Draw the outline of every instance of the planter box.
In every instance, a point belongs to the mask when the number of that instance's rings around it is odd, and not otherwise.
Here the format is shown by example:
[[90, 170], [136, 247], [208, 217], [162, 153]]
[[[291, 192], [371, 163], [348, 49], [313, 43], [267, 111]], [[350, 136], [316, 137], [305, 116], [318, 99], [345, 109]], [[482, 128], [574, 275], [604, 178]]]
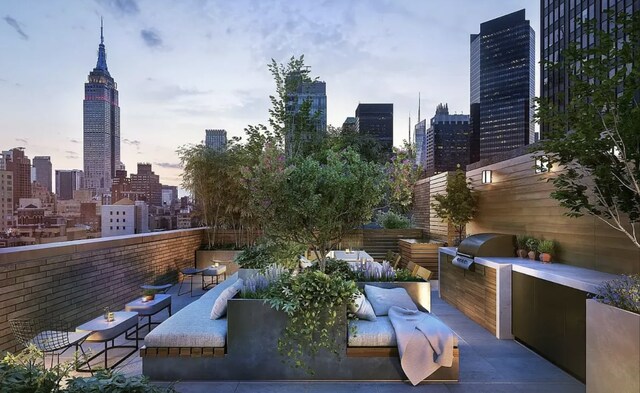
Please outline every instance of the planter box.
[[216, 260], [228, 265], [233, 262], [234, 258], [242, 251], [240, 250], [196, 250], [195, 263], [195, 267], [199, 269], [206, 268], [212, 264], [212, 259]]
[[421, 266], [433, 272], [432, 280], [438, 280], [439, 275], [438, 268], [438, 257], [439, 247], [442, 247], [444, 243], [439, 241], [424, 241], [417, 239], [399, 239], [398, 241], [400, 253], [402, 257], [401, 266], [406, 266], [409, 261]]
[[396, 288], [400, 287], [405, 289], [414, 302], [420, 310], [430, 312], [431, 308], [431, 283], [426, 281], [419, 282], [358, 282], [357, 284], [359, 288], [363, 289], [365, 284], [382, 288]]
[[586, 305], [586, 393], [615, 392], [640, 392], [640, 315], [629, 312], [600, 302], [594, 299], [587, 299]]
[[238, 271], [238, 278], [244, 280], [245, 280], [257, 274], [261, 270], [259, 269], [250, 269], [240, 268]]

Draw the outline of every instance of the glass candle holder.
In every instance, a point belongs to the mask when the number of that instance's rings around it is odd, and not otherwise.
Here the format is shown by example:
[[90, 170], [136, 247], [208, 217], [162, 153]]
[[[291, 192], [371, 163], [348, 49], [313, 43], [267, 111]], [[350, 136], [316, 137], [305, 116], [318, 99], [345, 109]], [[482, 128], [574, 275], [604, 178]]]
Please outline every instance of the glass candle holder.
[[115, 316], [114, 312], [108, 312], [107, 318], [107, 322], [113, 322], [115, 320]]
[[108, 320], [109, 311], [110, 313], [109, 307], [105, 307], [103, 310], [103, 316], [105, 320]]

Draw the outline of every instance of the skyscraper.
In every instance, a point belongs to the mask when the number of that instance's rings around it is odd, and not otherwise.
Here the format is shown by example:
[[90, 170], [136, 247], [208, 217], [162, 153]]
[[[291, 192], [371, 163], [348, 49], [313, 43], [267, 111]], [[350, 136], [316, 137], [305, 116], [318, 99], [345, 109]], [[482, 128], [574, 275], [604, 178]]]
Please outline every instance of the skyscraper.
[[426, 119], [422, 119], [416, 124], [414, 128], [414, 138], [416, 149], [416, 158], [415, 160], [417, 165], [421, 165], [424, 167], [426, 156], [426, 133], [427, 129], [426, 124]]
[[49, 156], [35, 156], [33, 160], [33, 166], [35, 169], [35, 178], [31, 179], [36, 181], [42, 186], [46, 187], [49, 192], [53, 192], [52, 185], [52, 164]]
[[525, 16], [524, 9], [481, 24], [480, 33], [471, 35], [471, 46], [470, 50], [471, 60], [470, 74], [471, 80], [471, 105], [479, 104], [479, 108], [471, 108], [472, 115], [477, 113], [473, 120], [474, 129], [476, 133], [472, 138], [477, 140], [476, 151], [471, 154], [480, 159], [491, 157], [496, 154], [532, 143], [534, 138], [534, 124], [532, 114], [533, 99], [535, 94], [535, 34]]
[[436, 173], [456, 170], [460, 166], [463, 170], [469, 162], [470, 135], [471, 131], [469, 119], [469, 115], [461, 114], [449, 114], [448, 104], [439, 104], [436, 109], [436, 113], [430, 120], [430, 125], [425, 134], [423, 164], [426, 175], [430, 176]]
[[8, 151], [3, 151], [4, 167], [13, 174], [13, 204], [14, 208], [17, 208], [19, 204], [20, 198], [31, 198], [31, 162], [24, 152], [24, 148], [19, 147]]
[[[562, 109], [568, 104], [569, 80], [566, 69], [549, 70], [544, 67], [545, 62], [556, 63], [561, 60], [562, 52], [571, 44], [576, 44], [581, 48], [585, 48], [594, 43], [594, 37], [586, 34], [578, 21], [596, 19], [600, 28], [606, 31], [617, 28], [613, 23], [609, 24], [607, 20], [606, 12], [634, 14], [640, 12], [640, 0], [573, 0], [569, 1], [561, 0], [541, 0], [540, 26], [541, 38], [541, 97], [550, 99]], [[544, 124], [541, 128], [541, 138], [544, 138], [545, 128]]]
[[367, 134], [371, 136], [380, 144], [383, 155], [389, 156], [392, 154], [393, 142], [393, 104], [389, 103], [362, 103], [358, 105], [355, 113], [356, 117], [356, 129], [359, 134]]
[[159, 175], [156, 175], [152, 170], [152, 165], [148, 163], [137, 163], [137, 174], [131, 174], [131, 190], [134, 192], [140, 192], [145, 194], [147, 203], [151, 206], [162, 206], [162, 186], [159, 180]]
[[[309, 80], [305, 71], [293, 73], [287, 76], [287, 86], [293, 86], [287, 95], [286, 109], [288, 122], [287, 127], [287, 133], [285, 137], [286, 150], [288, 155], [295, 154], [303, 151], [306, 144], [313, 143], [325, 135], [327, 126], [327, 107], [326, 82], [315, 80]], [[306, 102], [309, 106], [309, 119], [302, 117], [298, 115]], [[304, 123], [310, 121], [310, 123]]]
[[206, 134], [205, 139], [205, 145], [208, 147], [218, 151], [222, 151], [226, 149], [227, 141], [227, 131], [223, 129], [205, 129]]
[[56, 194], [59, 200], [70, 200], [74, 198], [74, 191], [83, 188], [83, 172], [80, 170], [74, 169], [72, 170], [56, 170], [55, 172]]
[[118, 101], [118, 92], [116, 83], [109, 73], [107, 66], [102, 24], [101, 25], [101, 34], [96, 67], [89, 73], [88, 81], [85, 85], [85, 96], [83, 104], [83, 144], [85, 187], [98, 194], [108, 193], [111, 186], [112, 177], [120, 163], [120, 113]]

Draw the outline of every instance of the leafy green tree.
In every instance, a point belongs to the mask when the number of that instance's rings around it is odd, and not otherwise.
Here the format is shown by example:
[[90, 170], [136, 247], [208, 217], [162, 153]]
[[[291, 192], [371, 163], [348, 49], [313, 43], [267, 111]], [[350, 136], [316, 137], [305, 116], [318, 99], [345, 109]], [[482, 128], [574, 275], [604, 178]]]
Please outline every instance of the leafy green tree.
[[582, 25], [586, 35], [593, 38], [595, 43], [585, 50], [575, 45], [564, 51], [561, 63], [544, 65], [556, 74], [566, 67], [571, 86], [567, 105], [547, 100], [538, 100], [537, 119], [550, 130], [543, 134], [542, 148], [548, 156], [550, 164], [556, 164], [563, 169], [552, 180], [556, 190], [550, 195], [568, 209], [567, 216], [577, 217], [586, 214], [593, 215], [614, 229], [625, 234], [636, 246], [640, 247], [637, 230], [640, 213], [640, 112], [638, 105], [640, 94], [640, 15], [610, 14], [607, 23], [611, 28], [611, 33], [600, 30], [596, 21], [587, 21]]
[[353, 129], [338, 127], [334, 127], [329, 124], [325, 144], [326, 148], [336, 151], [348, 148], [349, 147], [358, 152], [363, 160], [371, 162], [384, 163], [385, 158], [382, 152], [381, 144], [372, 136], [368, 134], [359, 134]]
[[413, 194], [415, 182], [419, 179], [422, 170], [415, 162], [415, 147], [404, 140], [404, 146], [400, 148], [393, 147], [394, 154], [392, 158], [386, 165], [386, 172], [388, 181], [387, 198], [387, 205], [394, 211], [405, 215], [411, 212], [413, 203]]
[[281, 240], [290, 241], [310, 245], [313, 249], [324, 270], [324, 264], [326, 253], [339, 242], [346, 232], [355, 228], [371, 219], [374, 207], [379, 203], [382, 193], [382, 174], [378, 165], [363, 161], [357, 153], [350, 149], [338, 152], [328, 151], [324, 160], [319, 160], [313, 157], [305, 157], [292, 161], [291, 165], [284, 167], [282, 158], [269, 152], [260, 167], [254, 169], [253, 173], [259, 186], [252, 189], [254, 204], [261, 207], [263, 223], [266, 233]]
[[446, 194], [438, 194], [434, 196], [436, 203], [432, 203], [431, 206], [439, 217], [444, 221], [447, 220], [453, 225], [458, 235], [458, 241], [462, 241], [462, 234], [467, 223], [470, 222], [477, 211], [477, 195], [472, 191], [470, 183], [467, 182], [465, 172], [459, 169], [453, 175], [449, 176], [446, 189]]

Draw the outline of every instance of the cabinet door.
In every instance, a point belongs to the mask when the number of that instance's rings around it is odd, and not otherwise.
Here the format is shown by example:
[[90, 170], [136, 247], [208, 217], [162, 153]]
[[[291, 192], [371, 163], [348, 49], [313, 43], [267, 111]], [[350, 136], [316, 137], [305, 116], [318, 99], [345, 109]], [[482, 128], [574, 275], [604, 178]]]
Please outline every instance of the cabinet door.
[[565, 329], [564, 336], [565, 340], [563, 361], [561, 366], [582, 381], [585, 381], [586, 375], [586, 303], [587, 293], [570, 288], [566, 288], [563, 296], [565, 304]]
[[540, 279], [535, 279], [535, 302], [534, 306], [537, 326], [534, 344], [535, 348], [539, 350], [542, 355], [548, 358], [557, 364], [561, 363], [564, 353], [564, 320], [565, 308], [564, 291], [562, 286]]
[[534, 312], [534, 285], [535, 279], [529, 276], [516, 272], [512, 272], [512, 333], [515, 337], [529, 345], [533, 345], [536, 327], [536, 322]]

